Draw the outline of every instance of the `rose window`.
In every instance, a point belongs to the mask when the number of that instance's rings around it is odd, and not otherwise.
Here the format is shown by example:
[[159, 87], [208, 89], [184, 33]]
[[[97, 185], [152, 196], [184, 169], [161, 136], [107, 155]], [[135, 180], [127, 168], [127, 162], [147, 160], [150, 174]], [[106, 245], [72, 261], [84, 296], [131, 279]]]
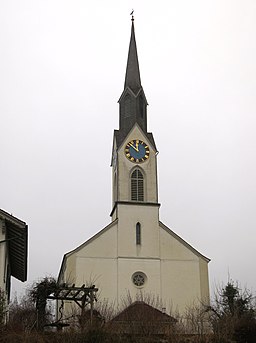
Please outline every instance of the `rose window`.
[[141, 287], [145, 284], [146, 280], [146, 275], [144, 273], [140, 272], [137, 272], [133, 274], [132, 279], [133, 282], [135, 286], [140, 287]]

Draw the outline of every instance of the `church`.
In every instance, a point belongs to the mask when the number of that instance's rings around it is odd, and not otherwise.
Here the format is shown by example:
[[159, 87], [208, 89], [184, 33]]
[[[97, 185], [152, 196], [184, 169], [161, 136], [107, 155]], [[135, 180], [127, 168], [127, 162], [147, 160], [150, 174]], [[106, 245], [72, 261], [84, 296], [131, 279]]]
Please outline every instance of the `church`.
[[134, 28], [134, 21], [132, 17], [131, 33], [125, 78], [124, 89], [119, 100], [119, 129], [114, 131], [112, 153], [112, 201], [111, 222], [88, 240], [73, 250], [64, 255], [58, 278], [58, 283], [73, 284], [77, 286], [94, 284], [99, 290], [98, 295], [98, 301], [106, 301], [118, 308], [128, 295], [135, 300], [138, 294], [160, 298], [166, 310], [173, 308], [183, 314], [187, 306], [209, 302], [208, 258], [204, 256], [159, 220], [159, 210], [157, 168], [157, 157], [158, 153], [153, 134], [147, 131], [147, 100], [141, 82]]

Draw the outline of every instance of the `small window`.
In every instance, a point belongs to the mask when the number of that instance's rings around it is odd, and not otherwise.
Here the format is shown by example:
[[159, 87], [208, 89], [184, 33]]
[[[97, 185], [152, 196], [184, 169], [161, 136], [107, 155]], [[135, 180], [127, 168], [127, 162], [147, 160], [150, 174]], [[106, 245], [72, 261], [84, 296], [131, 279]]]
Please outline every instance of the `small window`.
[[125, 97], [124, 102], [124, 118], [126, 118], [130, 117], [131, 113], [131, 97], [128, 93]]
[[144, 180], [142, 172], [138, 169], [135, 169], [132, 174], [131, 177], [131, 200], [136, 201], [144, 201]]
[[136, 245], [141, 245], [141, 224], [138, 222], [136, 225]]
[[139, 113], [141, 118], [144, 118], [144, 100], [142, 95], [140, 95], [139, 98]]

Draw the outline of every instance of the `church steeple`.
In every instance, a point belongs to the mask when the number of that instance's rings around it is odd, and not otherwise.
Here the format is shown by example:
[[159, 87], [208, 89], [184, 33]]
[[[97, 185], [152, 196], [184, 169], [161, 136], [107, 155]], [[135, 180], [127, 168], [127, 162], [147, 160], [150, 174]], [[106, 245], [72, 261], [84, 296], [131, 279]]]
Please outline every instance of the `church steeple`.
[[126, 71], [124, 87], [124, 90], [119, 100], [120, 109], [119, 114], [119, 129], [127, 133], [131, 129], [135, 123], [138, 123], [139, 125], [146, 134], [147, 130], [147, 102], [141, 83], [137, 49], [135, 35], [134, 24], [134, 20], [132, 17], [131, 34], [128, 55]]
[[132, 19], [131, 35], [129, 48], [127, 64], [125, 80], [124, 88], [129, 87], [136, 95], [139, 90], [140, 90], [141, 86], [140, 74], [138, 58], [137, 51], [135, 36], [134, 27], [134, 20]]

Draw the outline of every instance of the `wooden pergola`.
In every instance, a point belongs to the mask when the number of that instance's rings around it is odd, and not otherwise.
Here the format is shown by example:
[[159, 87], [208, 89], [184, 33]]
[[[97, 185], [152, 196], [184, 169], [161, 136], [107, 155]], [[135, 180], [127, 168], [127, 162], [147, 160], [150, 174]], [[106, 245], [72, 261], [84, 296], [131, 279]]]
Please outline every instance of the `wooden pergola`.
[[96, 293], [98, 290], [94, 285], [90, 287], [85, 287], [85, 285], [80, 286], [82, 287], [77, 287], [73, 284], [74, 285], [70, 286], [63, 284], [65, 285], [59, 286], [59, 287], [55, 292], [47, 297], [49, 299], [57, 300], [70, 301], [74, 301], [82, 310], [84, 309], [86, 305], [90, 304], [92, 309], [93, 308], [93, 304], [96, 299]]
[[[59, 285], [57, 289], [52, 293], [47, 296], [47, 299], [55, 300], [64, 302], [65, 301], [73, 301], [78, 305], [81, 310], [81, 316], [84, 316], [86, 306], [90, 304], [90, 322], [92, 322], [93, 312], [94, 306], [94, 302], [97, 301], [96, 294], [99, 288], [95, 288], [95, 284], [90, 287], [85, 287], [85, 283], [80, 287], [76, 287], [74, 283], [72, 286], [64, 284], [63, 285]], [[61, 322], [62, 316], [58, 321], [49, 325], [54, 326], [60, 329], [64, 326], [68, 326], [69, 325]]]

